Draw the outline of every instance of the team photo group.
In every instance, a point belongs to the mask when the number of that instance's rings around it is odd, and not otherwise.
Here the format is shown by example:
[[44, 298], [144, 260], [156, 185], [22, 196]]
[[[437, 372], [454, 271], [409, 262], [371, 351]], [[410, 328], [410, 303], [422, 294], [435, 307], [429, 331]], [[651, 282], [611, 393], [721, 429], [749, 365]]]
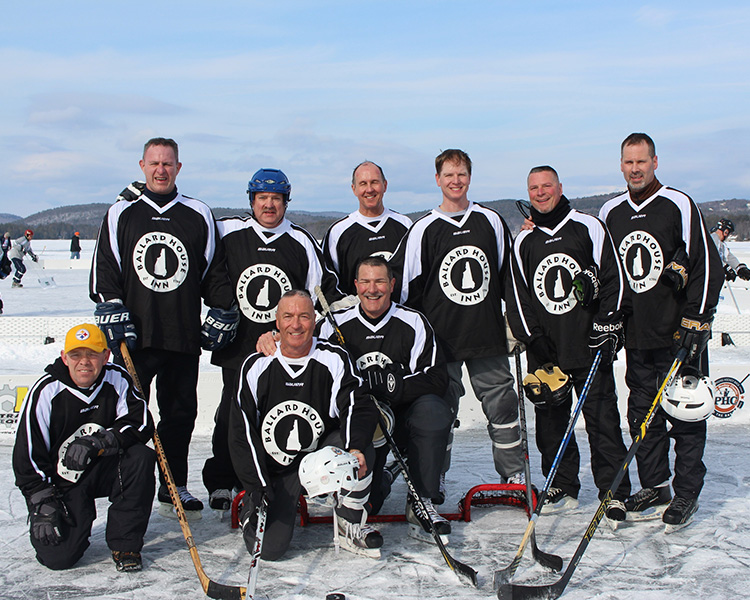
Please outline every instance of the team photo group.
[[[437, 546], [452, 569], [476, 582], [476, 573], [447, 553], [452, 523], [441, 515], [460, 401], [468, 381], [485, 414], [497, 483], [529, 507], [530, 521], [517, 560], [529, 539], [540, 563], [546, 558], [535, 546], [533, 528], [539, 514], [564, 514], [578, 507], [581, 457], [573, 425], [582, 412], [593, 478], [601, 504], [592, 525], [662, 519], [665, 535], [680, 530], [695, 518], [706, 472], [703, 457], [714, 398], [707, 347], [723, 281], [750, 273], [723, 244], [735, 227], [728, 219], [706, 224], [693, 199], [658, 180], [655, 142], [645, 133], [632, 133], [620, 145], [620, 167], [628, 189], [605, 202], [596, 216], [575, 209], [563, 193], [562, 175], [549, 165], [533, 166], [525, 176], [529, 201], [517, 202], [526, 219], [519, 231], [511, 231], [499, 213], [469, 199], [473, 162], [462, 149], [446, 149], [435, 158], [436, 207], [415, 221], [386, 206], [388, 182], [381, 167], [367, 160], [354, 167], [350, 186], [359, 206], [331, 225], [321, 242], [286, 217], [293, 186], [282, 170], [260, 167], [247, 184], [250, 211], [243, 216], [216, 219], [207, 205], [178, 191], [179, 153], [175, 140], [157, 137], [146, 142], [140, 164], [145, 182], [130, 183], [109, 208], [98, 232], [88, 286], [96, 325], [83, 323], [68, 330], [61, 354], [27, 393], [12, 454], [15, 480], [27, 503], [31, 543], [41, 564], [54, 570], [74, 567], [89, 546], [97, 498], [109, 498], [105, 538], [117, 571], [141, 571], [143, 544], [156, 497], [160, 514], [178, 519], [185, 531], [205, 508], [228, 512], [241, 493], [239, 520], [245, 545], [253, 559], [246, 597], [251, 597], [258, 560], [282, 560], [292, 545], [300, 495], [329, 508], [333, 523], [333, 543], [326, 532], [319, 543], [378, 560], [390, 541], [368, 517], [379, 514], [396, 478], [403, 477], [408, 491], [402, 501], [409, 535]], [[221, 370], [210, 456], [201, 457], [203, 490], [188, 489], [188, 455], [198, 411], [197, 387], [201, 351]], [[524, 398], [533, 406], [535, 443], [545, 481], [531, 482]], [[613, 363], [618, 356], [626, 360], [625, 389], [616, 389]], [[623, 433], [617, 395], [626, 399], [628, 431]], [[518, 563], [504, 573], [507, 584]]]

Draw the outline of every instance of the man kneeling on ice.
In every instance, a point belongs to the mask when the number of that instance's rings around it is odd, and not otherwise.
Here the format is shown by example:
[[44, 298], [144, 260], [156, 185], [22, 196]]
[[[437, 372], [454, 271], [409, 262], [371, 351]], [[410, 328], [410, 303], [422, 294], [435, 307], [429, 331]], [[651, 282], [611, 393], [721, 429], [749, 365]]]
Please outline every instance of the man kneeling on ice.
[[46, 374], [31, 388], [22, 408], [13, 455], [13, 465], [16, 481], [28, 504], [31, 542], [39, 562], [53, 570], [67, 569], [76, 564], [88, 546], [93, 522], [96, 517], [95, 498], [108, 497], [110, 501], [106, 526], [106, 540], [118, 571], [139, 571], [143, 567], [140, 554], [152, 507], [155, 487], [155, 452], [145, 445], [153, 434], [153, 422], [145, 402], [124, 369], [108, 362], [110, 355], [103, 332], [94, 325], [81, 324], [68, 331], [61, 357], [45, 368]]
[[[335, 524], [336, 539], [343, 549], [378, 559], [383, 540], [379, 532], [366, 524], [367, 514], [364, 507], [368, 499], [372, 477], [368, 468], [374, 460], [372, 441], [377, 421], [376, 405], [361, 388], [361, 382], [348, 355], [342, 348], [313, 337], [315, 314], [311, 297], [306, 290], [292, 290], [283, 294], [277, 306], [276, 323], [281, 337], [276, 351], [271, 357], [258, 353], [250, 355], [241, 366], [237, 398], [230, 415], [229, 446], [234, 468], [245, 490], [241, 519], [245, 543], [251, 553], [255, 542], [257, 510], [265, 497], [269, 505], [261, 555], [264, 560], [277, 560], [284, 555], [290, 544], [296, 517], [298, 498], [302, 490], [298, 469], [303, 458], [317, 449], [332, 446], [341, 448], [356, 459], [357, 477], [344, 476], [341, 482], [346, 488], [338, 497]], [[321, 460], [319, 468], [328, 468], [328, 461]]]

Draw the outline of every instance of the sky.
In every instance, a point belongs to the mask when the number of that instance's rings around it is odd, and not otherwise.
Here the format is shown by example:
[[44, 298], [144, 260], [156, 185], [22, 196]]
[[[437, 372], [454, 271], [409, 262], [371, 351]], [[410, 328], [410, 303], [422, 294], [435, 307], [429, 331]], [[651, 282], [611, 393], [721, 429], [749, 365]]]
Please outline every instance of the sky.
[[155, 136], [173, 137], [179, 144], [183, 167], [177, 181], [180, 191], [216, 207], [245, 207], [248, 178], [259, 168], [281, 168], [291, 180], [293, 210], [351, 212], [357, 205], [350, 188], [351, 169], [363, 159], [383, 166], [389, 183], [385, 204], [404, 213], [431, 207], [441, 200], [434, 180], [434, 157], [446, 147], [466, 150], [475, 164], [469, 198], [476, 201], [526, 197], [525, 179], [530, 167], [548, 163], [558, 170], [567, 196], [576, 197], [625, 189], [619, 166], [619, 144], [630, 132], [643, 131], [654, 137], [659, 158], [658, 179], [702, 201], [750, 197], [750, 4], [745, 1], [629, 3], [581, 1], [478, 2], [317, 0], [311, 1], [147, 2], [133, 0], [123, 4], [86, 1], [8, 3], [0, 24], [0, 212], [24, 216], [56, 206], [112, 201], [126, 184], [143, 176], [138, 166], [145, 140]]

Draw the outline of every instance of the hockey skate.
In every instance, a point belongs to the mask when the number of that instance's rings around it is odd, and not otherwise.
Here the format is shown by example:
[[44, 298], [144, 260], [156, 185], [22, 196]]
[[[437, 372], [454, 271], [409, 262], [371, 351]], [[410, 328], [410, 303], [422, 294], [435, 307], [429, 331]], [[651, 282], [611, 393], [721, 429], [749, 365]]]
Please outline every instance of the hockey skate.
[[209, 507], [214, 510], [222, 512], [230, 510], [233, 498], [232, 490], [228, 489], [216, 489], [209, 494]]
[[142, 570], [142, 560], [140, 552], [118, 551], [112, 551], [112, 557], [118, 572], [136, 572]]
[[19, 281], [17, 281], [14, 279], [11, 285], [12, 288], [22, 288], [24, 287], [22, 283]]
[[418, 504], [414, 501], [413, 497], [409, 495], [406, 502], [406, 519], [409, 525], [409, 536], [420, 541], [436, 544], [435, 539], [432, 534], [432, 530], [430, 526], [430, 520], [434, 524], [435, 530], [438, 534], [442, 542], [447, 545], [449, 541], [448, 535], [452, 532], [450, 522], [438, 513], [430, 499], [425, 497], [421, 499], [428, 514], [424, 515]]
[[379, 559], [381, 555], [380, 549], [383, 544], [383, 538], [379, 531], [366, 523], [364, 524], [353, 523], [348, 521], [342, 517], [336, 515], [337, 529], [337, 535], [335, 538], [337, 545], [343, 549], [356, 554], [370, 558]]
[[578, 500], [567, 494], [560, 488], [551, 487], [549, 490], [543, 506], [541, 510], [541, 514], [552, 514], [572, 510], [578, 507]]
[[626, 520], [627, 511], [624, 502], [613, 498], [608, 504], [605, 513], [605, 518], [608, 525], [613, 531], [616, 531], [620, 525]]
[[665, 524], [665, 533], [669, 534], [679, 530], [685, 527], [691, 523], [699, 507], [698, 499], [689, 499], [679, 496], [675, 496], [663, 514], [662, 520]]
[[669, 504], [672, 497], [668, 486], [664, 486], [652, 488], [645, 488], [639, 491], [625, 500], [625, 506], [627, 510], [627, 520], [634, 521], [652, 520], [661, 517]]
[[[186, 486], [177, 486], [177, 490], [185, 512], [188, 521], [198, 520], [202, 518], [201, 512], [204, 507], [203, 503], [188, 491]], [[158, 491], [157, 497], [160, 505], [158, 511], [159, 514], [167, 518], [177, 519], [178, 517], [166, 486], [162, 485]]]

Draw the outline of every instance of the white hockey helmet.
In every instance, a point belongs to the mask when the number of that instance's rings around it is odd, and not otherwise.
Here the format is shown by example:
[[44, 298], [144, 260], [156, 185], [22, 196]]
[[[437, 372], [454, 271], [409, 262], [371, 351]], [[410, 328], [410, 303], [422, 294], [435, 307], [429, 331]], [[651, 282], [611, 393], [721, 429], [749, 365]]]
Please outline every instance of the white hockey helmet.
[[712, 380], [693, 367], [685, 367], [673, 383], [665, 388], [660, 404], [667, 414], [682, 421], [695, 422], [706, 420], [713, 412], [715, 400], [715, 387]]
[[359, 463], [356, 457], [350, 453], [337, 447], [327, 446], [305, 456], [300, 463], [298, 472], [301, 484], [305, 489], [309, 498], [326, 505], [334, 506], [340, 503], [342, 498], [350, 493], [358, 480]]

